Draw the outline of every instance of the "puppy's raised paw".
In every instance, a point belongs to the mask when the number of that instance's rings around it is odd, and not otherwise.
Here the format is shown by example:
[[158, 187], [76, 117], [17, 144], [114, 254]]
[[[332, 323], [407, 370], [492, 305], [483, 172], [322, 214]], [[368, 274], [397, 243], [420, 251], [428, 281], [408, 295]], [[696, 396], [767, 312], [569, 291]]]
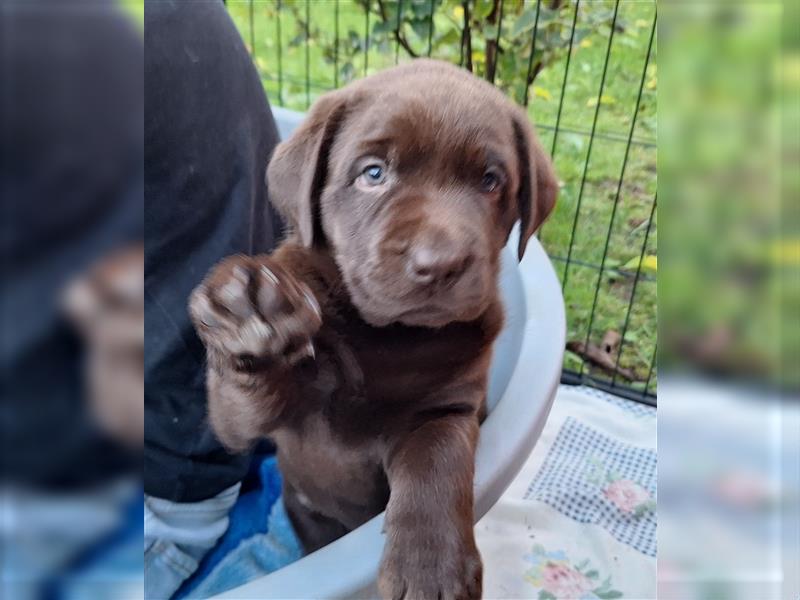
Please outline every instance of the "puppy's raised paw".
[[411, 531], [388, 540], [381, 566], [378, 583], [380, 594], [386, 600], [480, 600], [482, 592], [482, 564], [480, 556], [472, 541], [457, 542], [446, 534], [436, 536], [435, 532], [430, 532], [426, 535], [414, 535]]
[[237, 370], [254, 371], [289, 365], [314, 356], [313, 338], [321, 324], [321, 309], [310, 288], [268, 257], [252, 257], [237, 255], [227, 258], [213, 268], [207, 277], [192, 293], [189, 304], [190, 313], [197, 332], [209, 350], [221, 355]]

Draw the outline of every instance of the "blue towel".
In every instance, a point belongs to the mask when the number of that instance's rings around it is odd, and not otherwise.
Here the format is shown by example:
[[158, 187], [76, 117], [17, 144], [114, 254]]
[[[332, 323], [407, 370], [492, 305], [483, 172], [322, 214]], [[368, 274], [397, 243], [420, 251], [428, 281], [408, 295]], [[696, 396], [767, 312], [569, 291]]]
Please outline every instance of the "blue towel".
[[281, 479], [274, 456], [256, 458], [253, 471], [243, 483], [242, 493], [231, 511], [229, 528], [217, 544], [204, 558], [194, 575], [186, 581], [173, 597], [179, 600], [185, 598], [204, 598], [233, 588], [270, 573], [299, 559], [302, 555], [301, 547], [290, 522], [281, 497]]

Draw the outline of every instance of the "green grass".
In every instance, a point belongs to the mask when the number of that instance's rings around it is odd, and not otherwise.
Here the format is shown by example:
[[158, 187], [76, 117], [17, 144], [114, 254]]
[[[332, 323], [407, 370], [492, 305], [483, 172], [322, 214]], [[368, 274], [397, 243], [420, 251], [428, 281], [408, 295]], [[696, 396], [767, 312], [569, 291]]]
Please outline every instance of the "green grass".
[[[629, 269], [618, 269], [639, 257], [657, 188], [656, 111], [657, 70], [656, 43], [652, 49], [633, 139], [644, 142], [631, 145], [612, 227], [611, 218], [655, 12], [655, 3], [635, 0], [621, 0], [608, 66], [595, 135], [588, 161], [590, 136], [572, 131], [589, 132], [592, 126], [610, 30], [605, 24], [574, 46], [566, 84], [554, 162], [563, 185], [555, 212], [539, 235], [561, 278], [565, 277], [566, 259], [572, 239], [572, 260], [600, 266], [607, 238], [610, 234], [603, 276], [595, 269], [571, 263], [564, 288], [568, 319], [568, 341], [586, 339], [596, 290], [600, 285], [590, 339], [598, 344], [608, 329], [622, 332], [630, 303], [631, 313], [620, 363], [642, 380], [632, 387], [642, 390], [649, 373], [657, 338], [657, 292], [654, 273], [642, 274], [631, 304], [634, 277]], [[358, 52], [352, 61], [352, 73], [337, 73], [325, 57], [325, 48], [331, 46], [336, 25], [333, 0], [310, 0], [308, 7], [312, 31], [307, 48], [296, 15], [304, 18], [307, 3], [285, 1], [280, 13], [274, 0], [228, 0], [228, 8], [254, 58], [271, 102], [303, 111], [311, 101], [349, 76], [358, 77], [395, 64], [395, 46], [371, 47], [367, 56]], [[539, 125], [540, 140], [548, 151], [552, 146], [566, 64], [566, 54], [541, 72], [530, 90], [529, 116]], [[356, 45], [366, 29], [364, 10], [351, 0], [339, 0], [339, 43]], [[656, 256], [657, 226], [654, 216], [645, 254]], [[564, 367], [579, 370], [581, 360], [568, 352]], [[424, 40], [411, 38], [416, 49], [424, 50]], [[655, 392], [656, 377], [654, 372], [648, 391]], [[527, 56], [519, 58], [520, 69], [527, 67]], [[573, 229], [580, 194], [581, 209]], [[437, 28], [445, 17], [437, 15]], [[409, 60], [401, 49], [400, 60]], [[579, 190], [585, 174], [582, 196]], [[613, 2], [602, 3], [613, 9]], [[282, 37], [278, 44], [278, 26]]]

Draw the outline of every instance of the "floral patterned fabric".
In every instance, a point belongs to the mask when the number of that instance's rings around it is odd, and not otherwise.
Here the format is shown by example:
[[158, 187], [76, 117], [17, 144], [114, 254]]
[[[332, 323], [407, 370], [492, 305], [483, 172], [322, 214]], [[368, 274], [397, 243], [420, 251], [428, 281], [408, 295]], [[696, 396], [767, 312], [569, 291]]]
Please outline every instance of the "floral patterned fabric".
[[543, 501], [567, 516], [583, 523], [595, 523], [605, 528], [617, 539], [650, 556], [656, 556], [656, 530], [655, 499], [657, 485], [656, 456], [655, 451], [625, 444], [570, 416], [563, 424], [542, 467], [524, 496]]
[[534, 586], [540, 588], [538, 596], [540, 600], [553, 600], [558, 598], [601, 599], [621, 598], [623, 594], [612, 587], [611, 578], [607, 577], [601, 582], [599, 572], [591, 566], [589, 559], [585, 559], [576, 565], [571, 562], [569, 558], [563, 550], [548, 552], [539, 543], [533, 547], [531, 554], [524, 557], [534, 565], [525, 572], [525, 579]]
[[520, 473], [501, 499], [476, 526], [478, 545], [484, 559], [484, 597], [493, 599], [532, 598], [539, 600], [574, 600], [632, 598], [643, 600], [656, 597], [656, 518], [657, 484], [656, 423], [655, 409], [583, 388], [562, 386], [554, 402], [550, 417], [537, 446]]

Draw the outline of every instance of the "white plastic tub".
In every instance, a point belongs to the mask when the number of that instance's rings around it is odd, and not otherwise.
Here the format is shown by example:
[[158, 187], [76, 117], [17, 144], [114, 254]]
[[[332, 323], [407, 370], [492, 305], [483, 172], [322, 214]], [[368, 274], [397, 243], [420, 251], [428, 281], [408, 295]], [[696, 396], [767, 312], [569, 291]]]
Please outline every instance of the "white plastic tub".
[[[475, 519], [479, 519], [493, 506], [516, 475], [533, 448], [542, 430], [559, 382], [565, 341], [565, 314], [560, 285], [549, 259], [536, 238], [530, 240], [523, 261], [517, 265], [516, 254], [518, 235], [516, 229], [503, 252], [500, 284], [506, 311], [505, 327], [496, 343], [489, 388], [489, 414], [482, 426], [476, 461], [475, 492]], [[376, 597], [375, 583], [384, 542], [381, 514], [341, 539], [274, 573], [227, 592], [218, 597], [232, 599], [312, 599]], [[302, 119], [302, 115], [281, 109], [272, 109], [282, 138], [286, 137]]]

